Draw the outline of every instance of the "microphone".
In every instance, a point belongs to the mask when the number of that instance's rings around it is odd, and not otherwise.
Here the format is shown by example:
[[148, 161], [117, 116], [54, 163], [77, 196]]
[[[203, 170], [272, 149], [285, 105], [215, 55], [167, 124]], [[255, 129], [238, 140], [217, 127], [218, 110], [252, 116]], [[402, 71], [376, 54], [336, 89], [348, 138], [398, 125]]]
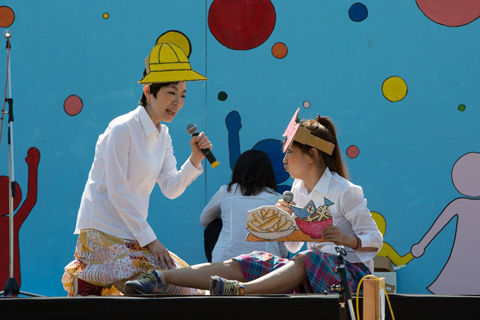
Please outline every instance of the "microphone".
[[287, 202], [288, 203], [290, 203], [292, 200], [293, 202], [294, 196], [292, 192], [287, 190], [288, 191], [285, 191], [282, 195], [283, 200]]
[[[205, 149], [201, 149], [202, 152], [205, 156], [213, 168], [216, 168], [219, 164], [215, 157], [209, 148]], [[194, 124], [188, 124], [186, 129], [188, 134], [190, 134], [193, 138], [193, 136], [197, 136], [199, 135], [197, 126]]]
[[[11, 48], [10, 38], [12, 34], [11, 31], [7, 30], [4, 32], [4, 36], [6, 39], [6, 47], [9, 51]], [[11, 95], [11, 88], [10, 90], [10, 97]], [[8, 67], [9, 69], [9, 66]]]

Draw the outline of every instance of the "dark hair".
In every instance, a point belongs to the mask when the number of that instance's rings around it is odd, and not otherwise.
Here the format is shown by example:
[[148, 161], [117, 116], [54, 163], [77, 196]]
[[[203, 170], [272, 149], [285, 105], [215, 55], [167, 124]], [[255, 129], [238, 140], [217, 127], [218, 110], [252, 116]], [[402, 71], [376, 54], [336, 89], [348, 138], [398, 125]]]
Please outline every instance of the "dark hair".
[[[155, 83], [149, 84], [150, 89], [150, 93], [156, 98], [159, 91], [162, 87], [170, 86], [168, 85], [179, 83], [177, 82], [166, 82], [164, 83]], [[146, 97], [144, 93], [142, 93], [142, 96], [138, 104], [144, 107], [148, 106], [147, 105], [147, 102]], [[145, 78], [146, 72], [146, 70], [143, 71], [143, 75]]]
[[[322, 117], [319, 115], [313, 120], [302, 120], [300, 123], [301, 126], [309, 130], [316, 136], [334, 144], [335, 148], [331, 156], [324, 152], [318, 149], [316, 149], [322, 157], [325, 164], [332, 172], [335, 172], [346, 179], [349, 179], [348, 170], [342, 159], [339, 146], [336, 135], [336, 130], [331, 120], [327, 117]], [[303, 153], [308, 153], [313, 147], [301, 144], [295, 141], [294, 144], [301, 149]]]
[[231, 182], [229, 184], [227, 189], [230, 193], [233, 184], [237, 183], [239, 184], [242, 195], [247, 196], [257, 195], [264, 191], [271, 191], [267, 188], [277, 191], [275, 176], [270, 159], [266, 153], [258, 150], [248, 150], [240, 155], [240, 156], [237, 160], [233, 170]]

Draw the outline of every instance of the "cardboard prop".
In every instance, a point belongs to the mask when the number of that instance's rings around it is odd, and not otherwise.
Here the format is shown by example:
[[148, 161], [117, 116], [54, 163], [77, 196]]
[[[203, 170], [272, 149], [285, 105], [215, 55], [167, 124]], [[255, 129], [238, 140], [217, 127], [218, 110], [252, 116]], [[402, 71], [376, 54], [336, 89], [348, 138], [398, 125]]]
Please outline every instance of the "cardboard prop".
[[298, 107], [292, 118], [283, 135], [286, 139], [285, 143], [283, 147], [284, 154], [291, 145], [293, 141], [316, 148], [323, 152], [327, 153], [328, 155], [332, 155], [335, 145], [332, 143], [318, 137], [314, 135], [307, 129], [300, 126], [300, 123], [297, 122], [298, 113], [300, 112]]
[[291, 215], [285, 211], [273, 205], [268, 206], [264, 206], [248, 211], [247, 216], [247, 223], [246, 227], [249, 232], [245, 241], [302, 241], [317, 242], [328, 241], [322, 238], [321, 233], [324, 228], [332, 225], [332, 216], [328, 208], [327, 198], [325, 204], [317, 208], [312, 200], [303, 208], [290, 205], [295, 215]]
[[207, 80], [207, 78], [192, 69], [186, 54], [181, 47], [173, 43], [157, 43], [145, 60], [146, 70], [146, 75], [138, 82], [141, 84], [147, 84], [167, 82], [191, 81], [202, 80]]

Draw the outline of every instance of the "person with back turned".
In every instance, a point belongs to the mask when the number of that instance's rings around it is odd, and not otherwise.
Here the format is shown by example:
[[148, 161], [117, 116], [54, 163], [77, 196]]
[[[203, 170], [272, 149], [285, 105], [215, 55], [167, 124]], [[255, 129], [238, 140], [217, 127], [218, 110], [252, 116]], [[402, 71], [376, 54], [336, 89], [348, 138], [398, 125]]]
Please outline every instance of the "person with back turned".
[[212, 252], [212, 262], [220, 262], [231, 258], [240, 254], [255, 251], [265, 251], [283, 257], [288, 257], [288, 252], [283, 242], [245, 242], [248, 233], [245, 226], [248, 211], [265, 205], [274, 205], [281, 196], [276, 191], [276, 182], [271, 162], [267, 154], [258, 150], [248, 150], [240, 155], [235, 164], [230, 184], [221, 186], [203, 210], [200, 217], [200, 224], [206, 228], [215, 218], [222, 218], [222, 228], [217, 241]]

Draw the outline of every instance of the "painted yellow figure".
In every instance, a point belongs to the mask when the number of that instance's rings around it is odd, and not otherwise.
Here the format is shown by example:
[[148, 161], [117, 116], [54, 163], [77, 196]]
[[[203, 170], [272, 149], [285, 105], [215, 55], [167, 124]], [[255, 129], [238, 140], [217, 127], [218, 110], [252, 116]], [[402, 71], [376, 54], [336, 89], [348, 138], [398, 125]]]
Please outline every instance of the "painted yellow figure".
[[[402, 266], [408, 264], [413, 258], [411, 253], [405, 254], [407, 255], [402, 256], [388, 243], [384, 241], [381, 249], [377, 256], [380, 256], [389, 258], [395, 266]], [[385, 218], [379, 213], [374, 211], [371, 211], [372, 216], [376, 223], [380, 232], [385, 236], [386, 224]]]

